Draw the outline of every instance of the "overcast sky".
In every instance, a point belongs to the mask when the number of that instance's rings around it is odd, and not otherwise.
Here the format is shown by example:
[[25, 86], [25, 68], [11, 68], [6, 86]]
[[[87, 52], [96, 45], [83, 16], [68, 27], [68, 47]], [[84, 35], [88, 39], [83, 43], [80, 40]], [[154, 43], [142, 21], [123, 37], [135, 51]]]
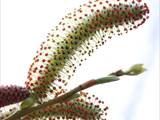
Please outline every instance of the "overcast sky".
[[[159, 47], [158, 43], [159, 37], [158, 33], [159, 29], [159, 15], [158, 17], [159, 0], [154, 0], [154, 2], [150, 0], [144, 0], [148, 5], [150, 9], [150, 19], [140, 28], [122, 36], [118, 37], [114, 37], [103, 46], [99, 49], [85, 62], [78, 69], [75, 75], [72, 79], [68, 85], [70, 89], [83, 82], [90, 79], [95, 78], [103, 77], [109, 73], [122, 68], [127, 68], [137, 63], [143, 63], [147, 69], [147, 71], [139, 76], [131, 77], [123, 77], [120, 81], [112, 83], [94, 87], [87, 90], [91, 93], [95, 94], [104, 101], [109, 107], [108, 116], [109, 120], [158, 120], [159, 88], [158, 72], [159, 66], [159, 53], [158, 51]], [[27, 77], [27, 73], [33, 57], [35, 56], [36, 51], [39, 47], [40, 43], [45, 40], [47, 34], [58, 22], [66, 13], [85, 1], [86, 0], [3, 0], [1, 6], [1, 75], [0, 84], [13, 84], [20, 85], [24, 86], [24, 82]]]

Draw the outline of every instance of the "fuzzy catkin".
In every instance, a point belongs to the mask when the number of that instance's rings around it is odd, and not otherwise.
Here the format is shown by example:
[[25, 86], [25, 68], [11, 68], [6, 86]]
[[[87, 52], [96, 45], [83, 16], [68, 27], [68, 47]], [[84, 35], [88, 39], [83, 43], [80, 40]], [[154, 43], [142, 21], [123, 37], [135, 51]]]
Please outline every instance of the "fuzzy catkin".
[[0, 86], [0, 107], [6, 106], [12, 104], [17, 103], [27, 98], [27, 96], [28, 98], [30, 94], [28, 89], [26, 88], [14, 85], [9, 85], [11, 86]]
[[100, 100], [94, 95], [88, 95], [88, 93], [81, 92], [79, 98], [76, 98], [72, 100], [64, 102], [65, 103], [59, 103], [52, 105], [50, 105], [44, 108], [33, 112], [28, 114], [21, 118], [23, 120], [39, 120], [37, 119], [46, 120], [46, 119], [53, 120], [63, 120], [67, 119], [75, 120], [79, 119], [88, 120], [106, 120], [108, 107], [106, 106], [104, 106], [104, 102]]
[[45, 98], [49, 96], [55, 97], [65, 92], [64, 88], [67, 84], [68, 80], [72, 77], [76, 70], [77, 66], [81, 64], [86, 58], [86, 57], [91, 55], [99, 46], [103, 45], [106, 41], [110, 39], [115, 35], [121, 35], [131, 30], [136, 29], [144, 23], [148, 17], [149, 10], [146, 4], [140, 1], [136, 0], [91, 0], [87, 3], [82, 5], [77, 9], [74, 9], [72, 13], [67, 14], [52, 31], [48, 33], [47, 40], [41, 44], [41, 48], [37, 51], [37, 55], [34, 58], [29, 70], [27, 79], [25, 83], [28, 89], [30, 89], [32, 93], [37, 95], [38, 99], [43, 102]]

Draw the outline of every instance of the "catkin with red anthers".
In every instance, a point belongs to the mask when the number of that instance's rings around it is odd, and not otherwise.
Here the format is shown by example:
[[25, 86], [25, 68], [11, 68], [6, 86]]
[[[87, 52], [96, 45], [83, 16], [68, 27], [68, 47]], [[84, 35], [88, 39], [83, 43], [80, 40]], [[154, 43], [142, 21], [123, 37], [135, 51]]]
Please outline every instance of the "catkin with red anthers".
[[27, 98], [27, 96], [28, 98], [30, 94], [28, 89], [26, 88], [14, 85], [9, 85], [11, 86], [0, 86], [0, 107], [6, 106], [9, 105], [20, 102], [21, 101]]
[[75, 120], [79, 119], [88, 120], [106, 120], [107, 113], [108, 107], [106, 106], [104, 106], [104, 102], [100, 100], [94, 95], [88, 95], [88, 93], [81, 92], [79, 98], [76, 98], [69, 101], [67, 101], [63, 103], [59, 103], [52, 105], [50, 105], [42, 109], [40, 109], [31, 113], [28, 114], [21, 118], [23, 120], [35, 120], [39, 119], [44, 120], [48, 119], [51, 120], [66, 120], [70, 119]]
[[121, 35], [133, 29], [136, 29], [144, 23], [148, 17], [149, 10], [146, 4], [138, 0], [91, 0], [87, 3], [82, 5], [77, 9], [74, 9], [72, 13], [67, 14], [59, 23], [49, 34], [48, 32], [47, 40], [41, 44], [41, 46], [33, 60], [33, 62], [30, 67], [27, 80], [25, 83], [28, 89], [30, 89], [32, 93], [36, 94], [40, 101], [45, 101], [43, 100], [49, 96], [54, 97], [64, 93], [64, 87], [68, 81], [73, 75], [78, 65], [80, 65], [86, 58], [86, 57], [91, 55], [94, 51], [96, 49], [110, 39], [115, 35]]

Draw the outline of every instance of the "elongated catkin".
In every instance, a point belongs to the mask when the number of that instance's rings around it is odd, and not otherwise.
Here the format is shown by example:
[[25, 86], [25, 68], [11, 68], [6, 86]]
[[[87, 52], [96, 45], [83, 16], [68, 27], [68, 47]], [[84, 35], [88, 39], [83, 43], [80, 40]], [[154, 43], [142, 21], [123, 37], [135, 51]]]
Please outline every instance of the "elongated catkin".
[[28, 74], [28, 78], [26, 82], [26, 86], [31, 90], [33, 94], [36, 94], [40, 101], [44, 101], [47, 96], [54, 97], [59, 95], [65, 92], [64, 87], [68, 81], [74, 73], [78, 65], [79, 65], [89, 56], [93, 53], [95, 49], [104, 44], [107, 40], [112, 38], [112, 36], [117, 35], [121, 35], [128, 32], [129, 30], [136, 29], [144, 23], [148, 17], [149, 10], [146, 4], [140, 1], [136, 0], [92, 0], [85, 4], [81, 5], [78, 9], [74, 9], [72, 13], [67, 14], [59, 23], [49, 34], [48, 32], [47, 40], [41, 44], [41, 46], [33, 60], [33, 62], [30, 67]]
[[48, 119], [51, 120], [69, 120], [67, 119], [75, 120], [79, 119], [88, 120], [106, 120], [107, 113], [108, 107], [106, 106], [104, 106], [104, 102], [100, 100], [94, 95], [88, 95], [88, 93], [81, 92], [79, 98], [76, 98], [72, 100], [64, 102], [65, 103], [59, 103], [52, 105], [50, 105], [42, 109], [40, 109], [36, 111], [32, 112], [28, 114], [23, 117], [22, 116], [22, 120], [35, 120], [39, 119], [44, 120]]

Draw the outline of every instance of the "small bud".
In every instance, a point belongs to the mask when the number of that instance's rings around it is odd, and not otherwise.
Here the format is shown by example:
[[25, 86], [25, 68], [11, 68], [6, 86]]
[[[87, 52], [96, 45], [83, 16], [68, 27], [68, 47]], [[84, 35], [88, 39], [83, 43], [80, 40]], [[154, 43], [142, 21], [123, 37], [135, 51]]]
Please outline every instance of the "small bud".
[[137, 75], [142, 73], [146, 70], [143, 66], [143, 64], [136, 64], [131, 67], [130, 68], [130, 69], [124, 72], [124, 75]]
[[109, 75], [109, 76], [97, 79], [96, 80], [96, 84], [101, 84], [115, 81], [119, 80], [119, 78], [117, 76], [113, 75]]
[[33, 106], [36, 101], [36, 98], [32, 96], [29, 97], [23, 101], [22, 102], [20, 106], [21, 110], [22, 109], [28, 108]]

